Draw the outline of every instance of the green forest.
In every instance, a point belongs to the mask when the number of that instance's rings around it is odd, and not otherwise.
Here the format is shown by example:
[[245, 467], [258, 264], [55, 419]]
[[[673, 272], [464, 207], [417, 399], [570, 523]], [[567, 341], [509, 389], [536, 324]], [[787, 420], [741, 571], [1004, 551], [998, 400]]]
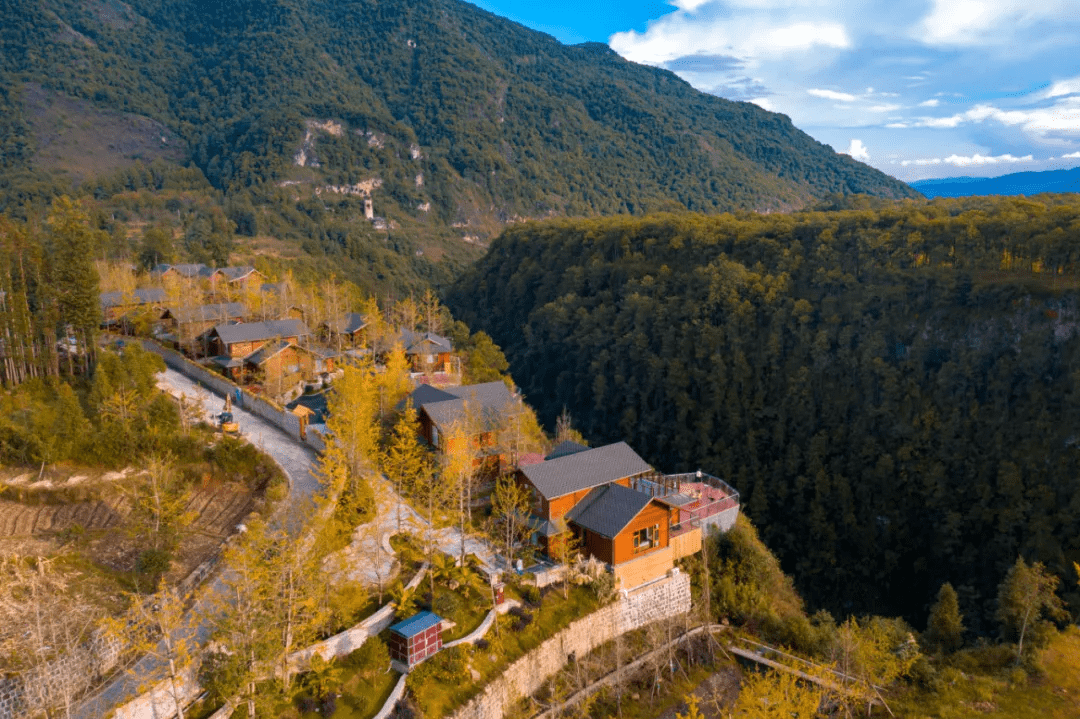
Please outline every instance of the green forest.
[[892, 203], [863, 198], [834, 198], [813, 211], [784, 215], [676, 214], [592, 220], [561, 220], [511, 227], [451, 290], [448, 304], [458, 318], [490, 334], [503, 349], [528, 401], [549, 426], [565, 408], [586, 437], [597, 442], [625, 439], [663, 472], [703, 469], [727, 479], [741, 492], [745, 510], [810, 604], [842, 616], [861, 613], [902, 615], [919, 627], [943, 582], [954, 585], [971, 631], [991, 634], [997, 587], [1018, 557], [1044, 563], [1061, 577], [1074, 615], [1080, 606], [1070, 563], [1080, 558], [1080, 377], [1077, 373], [1080, 197], [1063, 195], [1034, 198], [980, 198]]
[[[628, 63], [602, 45], [570, 46], [457, 0], [352, 0], [340, 4], [297, 0], [205, 2], [139, 0], [130, 4], [79, 0], [14, 0], [0, 29], [0, 209], [19, 213], [79, 188], [99, 200], [173, 184], [214, 197], [241, 236], [270, 235], [302, 245], [306, 252], [344, 265], [355, 278], [400, 285], [447, 284], [479, 253], [464, 237], [487, 239], [518, 218], [634, 214], [684, 208], [702, 212], [790, 209], [838, 192], [917, 198], [915, 190], [812, 139], [783, 116], [699, 92], [668, 71]], [[355, 195], [323, 189], [377, 180], [373, 205], [390, 229], [379, 232], [363, 219], [363, 202]], [[185, 167], [179, 180], [159, 166], [168, 163]]]

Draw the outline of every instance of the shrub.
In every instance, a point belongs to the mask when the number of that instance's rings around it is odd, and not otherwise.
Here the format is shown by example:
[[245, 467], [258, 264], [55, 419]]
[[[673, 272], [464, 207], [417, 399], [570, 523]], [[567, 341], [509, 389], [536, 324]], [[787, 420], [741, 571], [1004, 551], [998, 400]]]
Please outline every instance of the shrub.
[[521, 590], [521, 595], [523, 600], [534, 607], [539, 605], [541, 600], [541, 593], [539, 588], [534, 585], [524, 585]]
[[477, 650], [483, 651], [487, 650], [490, 646], [490, 642], [483, 638], [479, 638], [474, 644]]
[[145, 590], [152, 591], [156, 588], [161, 576], [168, 571], [172, 560], [172, 553], [162, 549], [151, 549], [141, 552], [136, 561], [136, 570], [150, 585]]

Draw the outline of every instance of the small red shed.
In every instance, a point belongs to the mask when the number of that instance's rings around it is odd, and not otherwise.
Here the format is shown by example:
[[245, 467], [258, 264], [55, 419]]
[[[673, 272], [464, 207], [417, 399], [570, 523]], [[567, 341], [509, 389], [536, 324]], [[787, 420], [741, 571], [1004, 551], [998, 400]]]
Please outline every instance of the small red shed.
[[399, 661], [410, 669], [442, 649], [442, 619], [432, 612], [424, 611], [398, 623], [390, 627], [389, 651], [392, 659]]

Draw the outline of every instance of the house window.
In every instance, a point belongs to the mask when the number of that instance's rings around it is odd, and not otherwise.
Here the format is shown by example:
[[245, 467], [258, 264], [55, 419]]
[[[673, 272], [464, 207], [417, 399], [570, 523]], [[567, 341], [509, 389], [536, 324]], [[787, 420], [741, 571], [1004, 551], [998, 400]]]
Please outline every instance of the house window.
[[426, 364], [433, 364], [435, 360], [435, 356], [431, 354], [428, 354], [424, 355], [424, 360]]
[[635, 551], [643, 551], [657, 546], [659, 542], [659, 525], [652, 525], [654, 526], [641, 529], [634, 532], [634, 547]]

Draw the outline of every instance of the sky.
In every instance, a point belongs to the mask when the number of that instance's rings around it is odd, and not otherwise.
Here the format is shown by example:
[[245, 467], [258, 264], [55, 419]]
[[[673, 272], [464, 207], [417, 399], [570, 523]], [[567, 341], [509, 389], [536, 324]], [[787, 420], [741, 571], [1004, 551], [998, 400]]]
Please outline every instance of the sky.
[[904, 181], [951, 176], [988, 176], [1080, 166], [1080, 54], [1074, 49], [1080, 34], [1080, 0], [642, 0], [638, 2], [547, 0], [473, 0], [477, 6], [552, 35], [564, 43], [603, 42], [630, 61], [671, 69], [694, 87], [732, 100], [748, 101], [789, 116], [795, 125], [818, 140]]

